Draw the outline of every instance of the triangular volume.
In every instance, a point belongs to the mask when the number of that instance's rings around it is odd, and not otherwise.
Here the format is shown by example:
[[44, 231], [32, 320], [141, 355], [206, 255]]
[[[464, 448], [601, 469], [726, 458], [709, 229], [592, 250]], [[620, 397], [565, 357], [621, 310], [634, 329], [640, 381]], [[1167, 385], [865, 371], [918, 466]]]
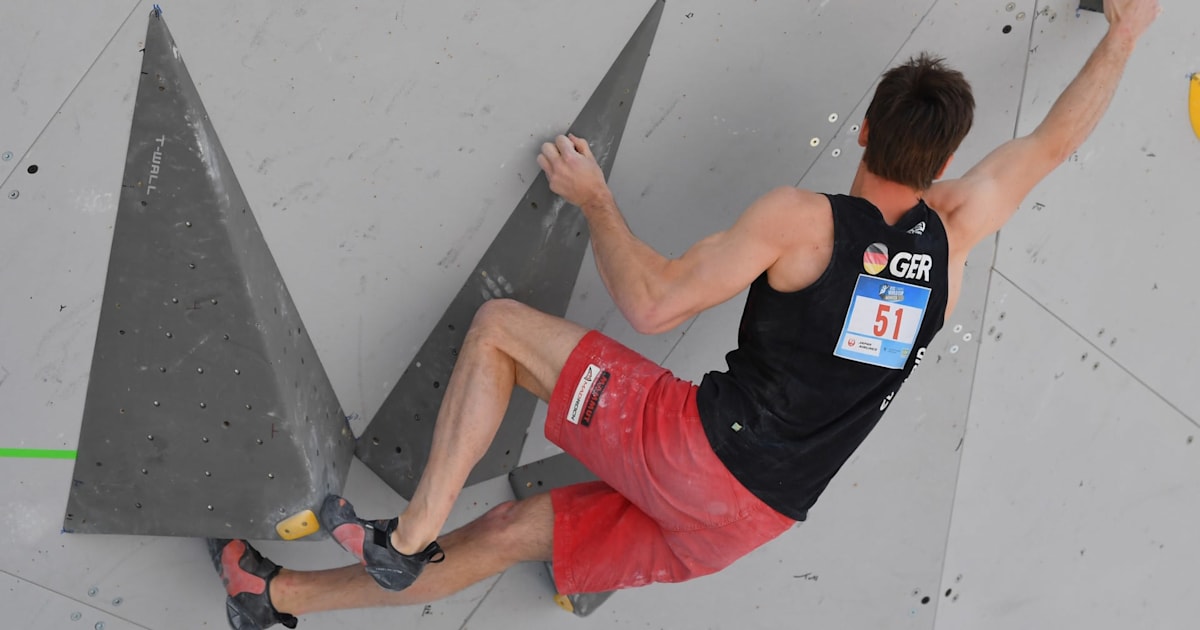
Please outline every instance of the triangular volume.
[[[342, 490], [353, 451], [353, 438], [329, 381], [159, 10], [150, 16], [73, 481], [63, 529], [76, 532], [260, 538], [276, 538], [276, 523], [318, 507], [325, 494]], [[290, 539], [314, 530], [316, 520], [302, 516], [277, 533]]]
[[[499, 297], [512, 298], [559, 317], [565, 314], [589, 239], [587, 224], [580, 211], [551, 192], [543, 173], [534, 181], [358, 441], [358, 457], [403, 496], [411, 497], [427, 460], [436, 417], [444, 391], [466, 332], [476, 311], [487, 300]], [[588, 139], [606, 176], [611, 170], [662, 13], [663, 1], [657, 0], [570, 128], [574, 134]], [[469, 477], [468, 485], [507, 473], [516, 466], [537, 401], [533, 396], [518, 388], [511, 400], [509, 409], [491, 447]]]

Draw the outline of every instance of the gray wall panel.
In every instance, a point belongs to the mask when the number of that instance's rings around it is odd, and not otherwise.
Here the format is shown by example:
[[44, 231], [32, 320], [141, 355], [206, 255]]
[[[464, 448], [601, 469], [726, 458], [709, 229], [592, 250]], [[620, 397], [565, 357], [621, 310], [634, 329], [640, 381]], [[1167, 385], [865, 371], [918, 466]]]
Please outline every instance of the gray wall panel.
[[943, 588], [952, 592], [939, 609], [938, 628], [980, 628], [1038, 627], [1171, 629], [1192, 627], [1200, 611], [1191, 576], [1200, 559], [1194, 524], [1200, 505], [1200, 460], [1197, 456], [1196, 427], [1096, 347], [1094, 341], [1071, 330], [1015, 285], [998, 276], [993, 283], [986, 324], [1005, 334], [999, 341], [989, 339], [983, 346], [960, 477]]
[[83, 628], [101, 628], [105, 630], [131, 630], [142, 627], [95, 608], [96, 603], [118, 601], [120, 596], [99, 592], [87, 597], [73, 600], [34, 584], [6, 574], [0, 574], [0, 610], [4, 610], [5, 627], [50, 629], [78, 627]]
[[[1139, 45], [1111, 109], [1087, 144], [1034, 191], [1001, 236], [985, 323], [985, 339], [975, 386], [942, 588], [952, 593], [939, 610], [938, 627], [1009, 628], [1013, 627], [1176, 628], [1193, 626], [1197, 611], [1188, 580], [1200, 551], [1187, 525], [1200, 510], [1194, 440], [1197, 407], [1189, 392], [1194, 386], [1199, 342], [1189, 314], [1196, 306], [1180, 256], [1197, 224], [1188, 202], [1187, 184], [1200, 161], [1197, 142], [1186, 121], [1187, 78], [1199, 65], [1193, 27], [1199, 6], [1167, 1], [1165, 15]], [[1019, 130], [1028, 134], [1041, 120], [1104, 33], [1103, 16], [1073, 12], [1073, 2], [1043, 2], [1034, 33]]]
[[[23, 157], [48, 168], [56, 164], [55, 155], [28, 151], [71, 92], [83, 78], [108, 44], [114, 33], [131, 14], [138, 0], [71, 0], [47, 4], [29, 3], [27, 11], [8, 4], [0, 24], [0, 41], [4, 42], [4, 63], [0, 65], [0, 83], [6, 95], [0, 102], [0, 183], [16, 173], [25, 174], [24, 166], [17, 168]], [[5, 182], [4, 194], [23, 181], [18, 177]]]
[[[1020, 213], [1002, 233], [996, 268], [1108, 354], [1173, 403], [1193, 421], [1200, 419], [1200, 402], [1192, 394], [1200, 361], [1200, 339], [1188, 323], [1200, 300], [1192, 288], [1186, 262], [1200, 221], [1188, 184], [1200, 169], [1200, 146], [1188, 123], [1187, 100], [1190, 75], [1200, 69], [1200, 39], [1193, 26], [1200, 17], [1200, 5], [1165, 1], [1167, 12], [1140, 44], [1107, 116], [1086, 144], [1027, 199]], [[1079, 68], [1105, 30], [1103, 16], [1084, 12], [1078, 18], [1063, 9], [1067, 2], [1049, 2], [1059, 20], [1039, 19], [1021, 123], [1022, 133], [1032, 130]]]

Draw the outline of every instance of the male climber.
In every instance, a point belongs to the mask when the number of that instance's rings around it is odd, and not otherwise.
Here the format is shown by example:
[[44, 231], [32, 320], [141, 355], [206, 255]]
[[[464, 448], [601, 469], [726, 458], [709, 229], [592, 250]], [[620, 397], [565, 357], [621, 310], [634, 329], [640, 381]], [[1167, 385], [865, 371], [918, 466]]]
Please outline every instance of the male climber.
[[[848, 196], [824, 195], [788, 187], [771, 191], [752, 204], [729, 230], [707, 237], [674, 261], [660, 255], [629, 232], [585, 140], [560, 136], [536, 158], [555, 192], [583, 210], [601, 277], [625, 317], [641, 333], [663, 332], [750, 287], [736, 349], [727, 356], [728, 372], [711, 372], [695, 387], [597, 332], [508, 300], [491, 300], [480, 309], [465, 340], [441, 407], [427, 466], [409, 505], [397, 519], [361, 521], [346, 500], [330, 496], [321, 509], [321, 522], [360, 564], [310, 573], [282, 570], [243, 541], [210, 541], [214, 562], [227, 587], [229, 622], [237, 629], [296, 624], [295, 615], [334, 609], [422, 603], [445, 597], [521, 561], [553, 561], [554, 580], [560, 593], [594, 592], [695, 578], [718, 571], [803, 519], [823, 489], [876, 423], [956, 303], [969, 250], [1001, 227], [1035, 185], [1076, 150], [1105, 112], [1136, 42], [1160, 12], [1157, 0], [1107, 0], [1108, 33], [1034, 133], [1003, 144], [959, 179], [936, 183], [972, 124], [974, 100], [963, 76], [924, 54], [886, 73], [866, 113], [858, 141], [866, 149]], [[516, 384], [549, 402], [545, 434], [603, 479], [500, 505], [470, 524], [438, 537], [468, 474], [490, 445]]]

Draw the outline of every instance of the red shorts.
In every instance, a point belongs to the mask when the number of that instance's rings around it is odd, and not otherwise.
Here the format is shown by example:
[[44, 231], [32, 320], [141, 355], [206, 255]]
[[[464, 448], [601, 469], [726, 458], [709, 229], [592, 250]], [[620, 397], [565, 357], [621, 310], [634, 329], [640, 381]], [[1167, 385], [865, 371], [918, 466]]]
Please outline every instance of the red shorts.
[[776, 512], [744, 488], [730, 473], [714, 453], [703, 430], [696, 405], [696, 387], [600, 333], [589, 332], [570, 355], [551, 396], [545, 431], [546, 437], [583, 463], [603, 481], [554, 489], [553, 574], [558, 591], [567, 594], [605, 591], [660, 582], [678, 582], [714, 573], [785, 531], [796, 522]]

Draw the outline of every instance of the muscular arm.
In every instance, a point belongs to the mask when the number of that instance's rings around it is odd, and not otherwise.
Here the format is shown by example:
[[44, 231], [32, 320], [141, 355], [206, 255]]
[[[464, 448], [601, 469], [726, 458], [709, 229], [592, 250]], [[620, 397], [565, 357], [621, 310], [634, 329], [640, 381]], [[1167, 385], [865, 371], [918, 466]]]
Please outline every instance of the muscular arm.
[[704, 238], [675, 260], [664, 257], [634, 235], [622, 217], [585, 140], [560, 136], [554, 144], [547, 143], [538, 159], [554, 191], [581, 208], [589, 224], [594, 255], [602, 279], [621, 312], [639, 333], [652, 334], [669, 330], [703, 310], [720, 303], [738, 294], [786, 253], [809, 240], [828, 235], [808, 223], [820, 223], [819, 204], [815, 203], [816, 195], [791, 188], [775, 189], [753, 203], [729, 229]]
[[959, 179], [935, 185], [928, 196], [932, 205], [947, 212], [947, 226], [954, 247], [964, 254], [980, 241], [996, 231], [1014, 214], [1023, 200], [1036, 185], [1075, 151], [1093, 131], [1108, 108], [1137, 40], [1159, 12], [1157, 0], [1109, 0], [1105, 2], [1110, 28], [1079, 73], [1055, 103], [1042, 123], [1029, 135], [1006, 143], [994, 151]]

